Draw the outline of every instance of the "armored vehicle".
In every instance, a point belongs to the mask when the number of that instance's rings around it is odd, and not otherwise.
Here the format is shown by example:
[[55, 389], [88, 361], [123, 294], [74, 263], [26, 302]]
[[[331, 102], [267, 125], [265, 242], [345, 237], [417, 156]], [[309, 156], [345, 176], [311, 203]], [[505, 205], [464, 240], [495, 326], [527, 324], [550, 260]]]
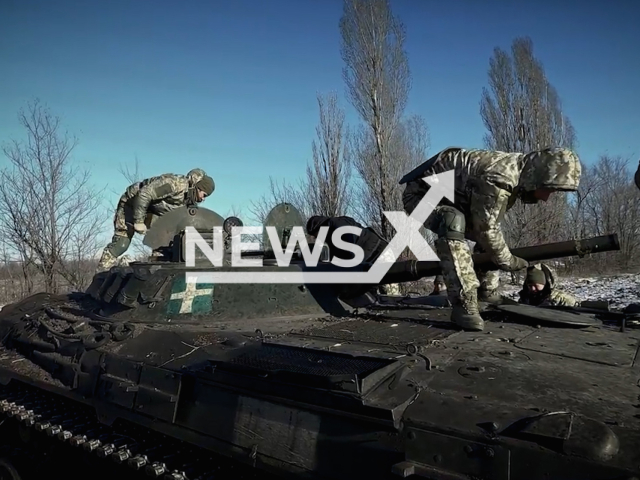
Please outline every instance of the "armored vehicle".
[[[640, 473], [640, 370], [636, 360], [639, 335], [624, 314], [595, 308], [565, 311], [506, 304], [485, 306], [486, 329], [482, 332], [463, 332], [448, 321], [449, 312], [439, 299], [379, 296], [373, 284], [332, 285], [299, 281], [299, 273], [340, 271], [321, 250], [317, 267], [306, 266], [302, 252], [289, 250], [292, 262], [280, 267], [277, 259], [303, 222], [297, 211], [287, 204], [276, 207], [267, 222], [275, 233], [260, 251], [244, 251], [236, 260], [260, 260], [261, 266], [236, 266], [229, 254], [239, 221], [202, 208], [177, 209], [161, 218], [148, 232], [145, 241], [155, 251], [152, 260], [119, 266], [97, 274], [87, 291], [63, 295], [35, 294], [0, 310], [2, 353], [0, 357], [1, 475], [3, 479], [95, 477], [189, 479], [286, 477], [336, 480], [418, 478], [437, 480], [488, 479], [630, 480]], [[517, 255], [531, 261], [620, 249], [615, 235], [514, 250]], [[408, 281], [438, 273], [438, 263], [407, 261], [395, 263], [379, 284]], [[286, 273], [290, 281], [242, 283], [203, 276], [212, 273]], [[475, 263], [491, 268], [486, 259], [478, 256]], [[367, 271], [367, 264], [349, 271]], [[221, 262], [213, 267], [208, 256]]]

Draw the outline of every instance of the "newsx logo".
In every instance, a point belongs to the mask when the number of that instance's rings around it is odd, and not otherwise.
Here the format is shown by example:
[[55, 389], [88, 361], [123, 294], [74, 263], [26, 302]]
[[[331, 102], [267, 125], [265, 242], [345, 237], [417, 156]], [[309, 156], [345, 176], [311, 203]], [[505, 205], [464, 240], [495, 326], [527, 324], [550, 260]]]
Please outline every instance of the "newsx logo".
[[[420, 261], [439, 261], [438, 257], [420, 233], [420, 228], [443, 198], [454, 201], [454, 170], [423, 178], [431, 187], [410, 215], [402, 211], [383, 212], [396, 231], [394, 236], [380, 256], [368, 271], [335, 272], [303, 271], [260, 271], [260, 269], [249, 271], [189, 271], [185, 274], [187, 283], [319, 283], [323, 284], [378, 283], [407, 246]], [[284, 252], [277, 247], [273, 250], [279, 267], [289, 266], [297, 243], [299, 245], [306, 266], [317, 267], [329, 227], [321, 227], [314, 250], [310, 250], [302, 227], [296, 226], [293, 230]], [[196, 245], [214, 267], [223, 267], [223, 233], [221, 227], [213, 227], [213, 247], [192, 227], [187, 227], [185, 233], [186, 267], [195, 267], [195, 249]], [[242, 242], [241, 235], [262, 234], [263, 227], [252, 227], [244, 226], [232, 228], [231, 266], [236, 267], [263, 267], [262, 259], [249, 259], [241, 257], [242, 251], [259, 248], [259, 244]], [[364, 258], [364, 252], [360, 246], [343, 240], [342, 236], [346, 234], [360, 235], [362, 229], [352, 226], [343, 226], [334, 231], [331, 240], [337, 247], [354, 253], [354, 259], [342, 259], [334, 257], [330, 262], [339, 267], [353, 267], [359, 265]], [[279, 245], [280, 241], [275, 227], [270, 226], [265, 228], [273, 246]]]

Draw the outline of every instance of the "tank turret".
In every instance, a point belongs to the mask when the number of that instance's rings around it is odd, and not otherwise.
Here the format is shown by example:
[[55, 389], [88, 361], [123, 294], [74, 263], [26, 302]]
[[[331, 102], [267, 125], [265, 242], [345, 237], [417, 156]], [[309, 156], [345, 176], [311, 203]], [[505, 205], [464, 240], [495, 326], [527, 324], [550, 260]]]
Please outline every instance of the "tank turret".
[[[243, 222], [236, 217], [223, 218], [211, 210], [196, 207], [176, 209], [158, 220], [145, 236], [145, 244], [153, 249], [155, 254], [149, 262], [134, 262], [125, 267], [116, 267], [96, 275], [87, 291], [90, 296], [101, 303], [104, 315], [116, 315], [124, 310], [131, 321], [182, 321], [214, 312], [231, 320], [261, 316], [284, 315], [344, 315], [357, 308], [376, 303], [375, 287], [379, 285], [412, 281], [440, 274], [439, 262], [409, 260], [395, 262], [379, 283], [352, 284], [276, 283], [271, 284], [205, 283], [190, 284], [185, 277], [186, 272], [196, 273], [213, 270], [221, 272], [240, 271], [283, 272], [363, 272], [371, 268], [369, 263], [350, 268], [339, 267], [331, 263], [326, 245], [322, 248], [317, 266], [307, 266], [299, 246], [293, 252], [288, 267], [279, 267], [274, 248], [283, 251], [288, 245], [294, 228], [304, 231], [305, 221], [294, 206], [286, 203], [275, 206], [266, 218], [261, 238], [262, 248], [242, 252], [241, 258], [258, 260], [260, 267], [237, 267], [231, 262], [232, 228], [243, 226]], [[621, 248], [616, 234], [514, 249], [513, 253], [531, 262], [617, 250]], [[194, 248], [194, 266], [187, 268], [187, 228], [195, 229], [206, 243], [212, 247], [216, 241], [222, 244], [222, 266], [214, 267], [201, 248]], [[474, 254], [474, 262], [480, 269], [497, 269], [486, 254]], [[265, 227], [274, 227], [278, 240], [277, 245], [273, 245]], [[305, 237], [312, 252], [316, 245]], [[221, 232], [216, 239], [213, 231], [217, 227]]]
[[[300, 250], [293, 251], [290, 267], [279, 267], [274, 252], [274, 246], [266, 235], [262, 239], [263, 249], [243, 251], [241, 258], [259, 260], [261, 267], [240, 267], [232, 265], [233, 227], [243, 227], [243, 222], [236, 217], [223, 218], [210, 210], [195, 207], [176, 209], [158, 220], [147, 233], [144, 243], [154, 249], [154, 256], [148, 262], [133, 262], [125, 267], [114, 267], [109, 271], [96, 274], [86, 293], [99, 302], [102, 315], [125, 315], [129, 321], [196, 322], [204, 315], [214, 315], [226, 318], [230, 321], [246, 318], [298, 315], [341, 315], [350, 313], [348, 307], [340, 302], [333, 285], [310, 285], [285, 283], [257, 284], [187, 282], [187, 271], [194, 274], [213, 270], [220, 272], [241, 271], [301, 271], [306, 269]], [[274, 227], [279, 239], [278, 246], [281, 250], [286, 247], [293, 227], [304, 228], [302, 218], [298, 211], [290, 204], [282, 204], [273, 208], [265, 221], [264, 227]], [[194, 265], [187, 268], [188, 228], [193, 228], [212, 250], [221, 243], [222, 265], [215, 268], [201, 247], [192, 247]], [[326, 264], [328, 257], [325, 247], [319, 260]], [[220, 230], [219, 235], [214, 234], [214, 226]]]

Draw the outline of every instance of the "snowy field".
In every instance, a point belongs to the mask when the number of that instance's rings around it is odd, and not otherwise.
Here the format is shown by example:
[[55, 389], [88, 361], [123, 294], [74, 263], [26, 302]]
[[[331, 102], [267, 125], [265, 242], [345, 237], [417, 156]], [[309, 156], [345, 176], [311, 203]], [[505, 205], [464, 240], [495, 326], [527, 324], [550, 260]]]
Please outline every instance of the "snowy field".
[[[631, 303], [640, 303], [640, 274], [625, 274], [623, 275], [617, 275], [598, 277], [564, 277], [560, 278], [558, 287], [573, 295], [580, 301], [589, 300], [598, 300], [609, 301], [611, 309], [620, 309], [625, 307]], [[503, 295], [507, 296], [517, 301], [517, 292], [521, 290], [521, 285], [517, 286], [503, 282]]]

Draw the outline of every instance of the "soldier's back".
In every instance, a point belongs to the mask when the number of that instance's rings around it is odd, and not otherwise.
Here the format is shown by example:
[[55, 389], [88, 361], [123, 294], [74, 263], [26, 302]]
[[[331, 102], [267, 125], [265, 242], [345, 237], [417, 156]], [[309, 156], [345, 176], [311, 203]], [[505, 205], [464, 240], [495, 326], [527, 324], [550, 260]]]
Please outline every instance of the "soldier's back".
[[135, 182], [128, 187], [125, 192], [125, 198], [130, 199], [137, 195], [142, 188], [149, 185], [155, 185], [159, 186], [167, 184], [171, 185], [173, 189], [181, 190], [188, 185], [188, 180], [186, 176], [178, 174], [168, 173], [163, 174], [145, 179], [139, 182]]
[[475, 183], [492, 183], [498, 187], [511, 191], [517, 186], [522, 165], [523, 154], [477, 149], [465, 149], [457, 147], [451, 147], [440, 152], [432, 166], [425, 174], [437, 174], [451, 170], [455, 170], [455, 193], [456, 199], [455, 204], [465, 211], [470, 202], [470, 195]]

